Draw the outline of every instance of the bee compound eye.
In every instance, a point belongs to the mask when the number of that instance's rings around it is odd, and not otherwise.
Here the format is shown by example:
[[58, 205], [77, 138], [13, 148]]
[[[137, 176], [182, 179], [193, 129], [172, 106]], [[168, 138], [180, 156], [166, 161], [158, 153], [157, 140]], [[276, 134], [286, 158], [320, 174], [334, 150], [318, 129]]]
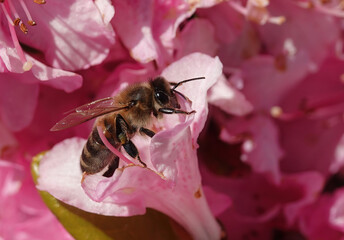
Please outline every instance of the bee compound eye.
[[169, 102], [169, 98], [167, 94], [163, 92], [159, 91], [155, 93], [155, 96], [159, 103], [163, 104], [167, 104]]

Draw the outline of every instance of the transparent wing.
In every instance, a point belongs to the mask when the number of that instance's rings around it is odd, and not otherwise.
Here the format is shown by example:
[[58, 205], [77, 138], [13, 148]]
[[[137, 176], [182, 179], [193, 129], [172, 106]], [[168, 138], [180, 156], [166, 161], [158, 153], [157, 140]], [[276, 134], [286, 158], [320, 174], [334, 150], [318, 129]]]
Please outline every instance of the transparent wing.
[[58, 131], [69, 128], [75, 126], [92, 119], [100, 116], [106, 114], [128, 108], [128, 105], [115, 105], [114, 98], [110, 97], [101, 99], [81, 106], [67, 112], [68, 115], [53, 126], [50, 130], [53, 131]]

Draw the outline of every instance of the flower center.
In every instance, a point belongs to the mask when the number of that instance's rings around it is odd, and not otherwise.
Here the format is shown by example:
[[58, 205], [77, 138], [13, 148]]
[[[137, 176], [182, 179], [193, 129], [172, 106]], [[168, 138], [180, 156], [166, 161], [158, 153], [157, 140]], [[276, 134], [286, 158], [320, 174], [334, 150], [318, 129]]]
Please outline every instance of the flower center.
[[[23, 51], [20, 45], [17, 35], [15, 31], [15, 27], [19, 27], [19, 29], [25, 34], [29, 33], [28, 32], [28, 28], [27, 27], [20, 17], [17, 10], [13, 4], [13, 0], [0, 0], [1, 10], [2, 8], [3, 13], [7, 20], [9, 28], [12, 41], [19, 57], [23, 64], [23, 70], [25, 71], [29, 71], [32, 67], [32, 62], [28, 61], [27, 60]], [[25, 0], [18, 0], [18, 1], [26, 16], [27, 22], [30, 26], [35, 26], [36, 22], [33, 20], [31, 15], [24, 1]], [[45, 4], [45, 0], [33, 0], [34, 3], [41, 4]]]

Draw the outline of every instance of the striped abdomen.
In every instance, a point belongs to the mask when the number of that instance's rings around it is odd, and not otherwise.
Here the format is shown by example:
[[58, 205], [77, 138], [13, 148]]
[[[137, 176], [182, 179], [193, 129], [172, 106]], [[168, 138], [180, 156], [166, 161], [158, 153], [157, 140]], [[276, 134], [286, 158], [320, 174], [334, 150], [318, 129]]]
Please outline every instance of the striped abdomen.
[[[99, 172], [105, 168], [105, 167], [111, 163], [110, 168], [113, 170], [111, 176], [114, 170], [118, 167], [119, 160], [117, 156], [112, 153], [103, 143], [99, 135], [96, 127], [94, 127], [83, 149], [80, 161], [80, 164], [82, 171], [88, 174], [94, 174]], [[106, 134], [107, 138], [111, 144], [115, 145], [113, 136], [110, 132], [112, 125], [107, 123], [106, 118], [105, 118], [103, 123], [105, 128], [107, 132]]]

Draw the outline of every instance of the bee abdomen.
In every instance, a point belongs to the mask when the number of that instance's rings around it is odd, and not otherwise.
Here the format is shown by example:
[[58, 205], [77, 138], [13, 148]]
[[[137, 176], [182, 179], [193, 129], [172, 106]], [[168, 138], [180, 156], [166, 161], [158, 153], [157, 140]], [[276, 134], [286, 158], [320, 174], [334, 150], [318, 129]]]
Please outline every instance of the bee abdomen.
[[97, 130], [97, 128], [94, 128], [85, 145], [82, 152], [80, 162], [81, 170], [89, 174], [93, 174], [99, 172], [105, 168], [109, 163], [114, 160], [116, 156], [105, 146], [101, 140]]

